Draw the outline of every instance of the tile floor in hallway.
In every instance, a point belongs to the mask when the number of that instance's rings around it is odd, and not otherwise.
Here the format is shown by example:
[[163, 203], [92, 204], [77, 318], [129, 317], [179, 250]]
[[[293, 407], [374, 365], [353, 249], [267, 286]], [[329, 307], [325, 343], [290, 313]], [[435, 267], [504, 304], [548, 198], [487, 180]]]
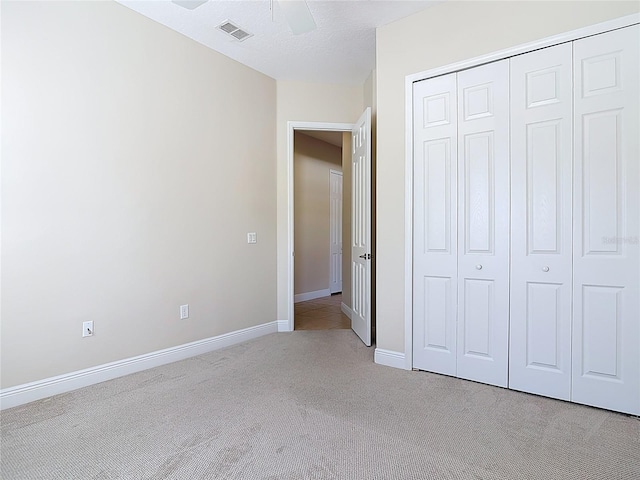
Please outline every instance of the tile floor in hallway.
[[294, 308], [294, 330], [317, 330], [340, 329], [350, 329], [350, 320], [341, 310], [342, 294], [335, 294], [333, 295], [303, 302], [295, 303]]

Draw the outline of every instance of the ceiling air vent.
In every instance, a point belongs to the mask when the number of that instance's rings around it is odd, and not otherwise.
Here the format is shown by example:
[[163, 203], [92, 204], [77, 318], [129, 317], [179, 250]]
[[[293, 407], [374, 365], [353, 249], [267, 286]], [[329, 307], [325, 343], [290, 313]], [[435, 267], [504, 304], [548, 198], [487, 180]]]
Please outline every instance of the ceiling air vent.
[[227, 20], [220, 24], [217, 28], [235, 39], [239, 41], [243, 41], [254, 35], [243, 30], [239, 27], [233, 23]]

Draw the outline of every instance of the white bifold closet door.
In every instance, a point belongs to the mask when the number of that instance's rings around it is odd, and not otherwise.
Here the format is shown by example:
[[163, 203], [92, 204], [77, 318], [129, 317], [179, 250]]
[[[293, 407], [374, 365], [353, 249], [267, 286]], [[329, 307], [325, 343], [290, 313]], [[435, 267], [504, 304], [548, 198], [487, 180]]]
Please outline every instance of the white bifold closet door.
[[509, 60], [503, 60], [457, 73], [458, 121], [458, 274], [457, 377], [505, 387], [508, 379], [509, 287], [509, 102], [507, 93], [509, 88]]
[[583, 39], [574, 42], [575, 181], [574, 190], [574, 305], [572, 368], [573, 372], [572, 401], [640, 415], [640, 218], [639, 79], [640, 37], [639, 26], [630, 27]]
[[571, 321], [572, 277], [572, 119], [573, 88], [572, 83], [572, 45], [568, 43], [513, 57], [511, 61], [511, 254], [509, 388], [566, 400], [571, 399]]
[[414, 83], [414, 191], [413, 364], [416, 368], [633, 414], [640, 413], [640, 28], [639, 24]]
[[447, 375], [456, 375], [457, 260], [457, 124], [456, 73], [416, 83], [413, 91], [414, 113], [414, 191], [413, 286], [414, 290], [413, 303], [414, 326], [413, 331], [413, 367]]
[[413, 365], [417, 368], [507, 387], [508, 354], [509, 276], [509, 146], [508, 64], [505, 60], [454, 74], [434, 78], [414, 85], [414, 306]]

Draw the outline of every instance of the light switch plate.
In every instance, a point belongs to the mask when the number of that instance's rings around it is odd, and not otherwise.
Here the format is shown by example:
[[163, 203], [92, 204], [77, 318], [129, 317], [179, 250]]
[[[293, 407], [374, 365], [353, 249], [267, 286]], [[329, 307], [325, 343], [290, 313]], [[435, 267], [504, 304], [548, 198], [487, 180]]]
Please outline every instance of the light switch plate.
[[86, 337], [93, 336], [94, 331], [93, 322], [94, 321], [85, 321], [87, 322], [83, 322], [83, 330], [82, 337]]
[[180, 306], [180, 320], [189, 318], [189, 305], [187, 304]]
[[253, 232], [247, 234], [247, 243], [250, 244], [256, 244], [257, 242], [257, 233]]

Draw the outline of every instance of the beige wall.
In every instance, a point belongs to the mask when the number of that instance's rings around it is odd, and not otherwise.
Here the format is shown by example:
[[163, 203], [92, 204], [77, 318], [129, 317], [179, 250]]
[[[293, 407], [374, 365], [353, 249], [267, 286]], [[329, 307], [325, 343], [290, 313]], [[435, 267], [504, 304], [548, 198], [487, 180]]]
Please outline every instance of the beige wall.
[[363, 94], [362, 86], [351, 86], [284, 81], [277, 81], [277, 88], [277, 277], [277, 287], [278, 295], [277, 310], [278, 320], [288, 320], [287, 288], [288, 268], [287, 237], [288, 233], [288, 209], [287, 202], [288, 186], [287, 175], [288, 161], [287, 122], [293, 121], [342, 123], [354, 123], [362, 112], [363, 108], [362, 102]]
[[371, 72], [366, 79], [363, 85], [363, 108], [371, 107], [373, 112], [377, 110], [376, 87], [377, 80], [376, 79], [376, 71], [374, 68]]
[[377, 228], [377, 307], [378, 347], [395, 351], [404, 351], [404, 307], [405, 289], [412, 287], [405, 284], [404, 234], [405, 76], [604, 21], [637, 12], [640, 4], [636, 2], [601, 1], [533, 2], [518, 1], [496, 2], [476, 1], [472, 2], [452, 1], [441, 4], [377, 30]]
[[294, 272], [294, 293], [299, 294], [328, 289], [330, 281], [330, 170], [342, 172], [342, 148], [308, 136], [296, 131], [294, 142], [294, 249], [295, 253]]
[[[2, 2], [2, 335], [1, 356], [3, 388], [134, 356], [276, 320], [276, 82], [114, 2]], [[81, 325], [86, 319], [95, 321], [95, 337], [81, 339]], [[189, 303], [191, 319], [179, 321], [179, 304]], [[247, 245], [246, 233], [258, 233], [258, 245]]]

